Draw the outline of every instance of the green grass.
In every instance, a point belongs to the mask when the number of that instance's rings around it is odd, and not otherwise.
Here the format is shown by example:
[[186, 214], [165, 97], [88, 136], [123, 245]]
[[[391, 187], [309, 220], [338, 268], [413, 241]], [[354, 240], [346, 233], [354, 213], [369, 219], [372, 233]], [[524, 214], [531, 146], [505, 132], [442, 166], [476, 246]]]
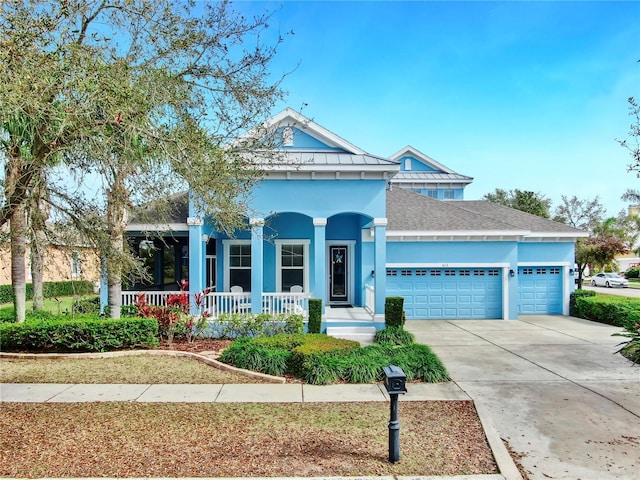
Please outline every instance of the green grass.
[[[84, 299], [95, 297], [95, 295], [84, 295], [80, 296], [59, 297], [56, 299], [50, 298], [44, 299], [44, 305], [42, 310], [52, 314], [57, 315], [67, 312], [71, 312], [71, 308], [74, 301]], [[12, 303], [6, 303], [4, 304], [0, 304], [0, 319], [7, 319], [15, 317], [15, 310]], [[26, 309], [27, 313], [33, 311], [33, 301], [26, 301]]]

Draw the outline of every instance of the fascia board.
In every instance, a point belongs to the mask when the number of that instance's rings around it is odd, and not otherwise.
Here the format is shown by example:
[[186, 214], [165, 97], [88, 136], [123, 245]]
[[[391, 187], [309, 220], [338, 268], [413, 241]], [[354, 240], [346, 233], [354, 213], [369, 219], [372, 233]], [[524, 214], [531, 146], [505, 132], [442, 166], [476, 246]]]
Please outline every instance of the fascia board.
[[526, 237], [543, 238], [561, 238], [565, 239], [580, 238], [585, 238], [589, 237], [589, 233], [585, 232], [532, 232]]
[[181, 232], [190, 230], [186, 223], [172, 223], [170, 224], [131, 224], [127, 225], [126, 230], [128, 232], [134, 231], [147, 232]]
[[399, 231], [387, 230], [386, 234], [386, 238], [391, 241], [421, 241], [430, 240], [434, 241], [438, 240], [443, 241], [469, 241], [478, 240], [487, 241], [491, 240], [502, 241], [518, 241], [532, 232], [526, 231], [453, 231], [448, 231], [444, 230], [440, 231]]

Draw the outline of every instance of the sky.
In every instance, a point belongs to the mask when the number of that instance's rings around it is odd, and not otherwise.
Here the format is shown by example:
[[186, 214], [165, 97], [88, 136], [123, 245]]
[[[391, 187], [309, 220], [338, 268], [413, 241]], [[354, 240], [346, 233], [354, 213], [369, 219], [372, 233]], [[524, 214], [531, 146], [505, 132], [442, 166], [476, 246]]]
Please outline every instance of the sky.
[[289, 72], [282, 85], [289, 95], [272, 113], [291, 107], [370, 154], [387, 157], [409, 145], [459, 173], [475, 178], [465, 190], [465, 199], [476, 200], [498, 188], [530, 190], [552, 200], [552, 211], [563, 195], [592, 201], [597, 195], [611, 217], [628, 207], [619, 197], [628, 188], [640, 190], [640, 179], [627, 169], [632, 157], [616, 140], [628, 139], [631, 122], [627, 99], [640, 97], [640, 1], [507, 1], [298, 1], [264, 2], [239, 0], [234, 7], [246, 14], [267, 10], [273, 12], [270, 33], [285, 36], [271, 69], [274, 76]]

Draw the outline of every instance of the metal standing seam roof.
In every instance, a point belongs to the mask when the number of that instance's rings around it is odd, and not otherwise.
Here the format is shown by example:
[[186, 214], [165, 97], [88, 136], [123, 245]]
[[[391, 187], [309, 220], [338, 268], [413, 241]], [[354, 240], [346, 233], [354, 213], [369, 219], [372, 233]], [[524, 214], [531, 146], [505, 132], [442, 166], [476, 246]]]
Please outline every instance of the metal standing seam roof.
[[401, 181], [445, 181], [466, 182], [471, 182], [473, 178], [461, 174], [455, 173], [428, 172], [424, 171], [423, 172], [413, 171], [409, 172], [405, 171], [400, 171], [391, 179], [394, 181], [400, 180]]
[[388, 159], [367, 154], [353, 154], [345, 152], [326, 152], [304, 151], [285, 151], [283, 160], [279, 162], [277, 161], [266, 167], [266, 170], [284, 170], [293, 168], [297, 170], [312, 170], [318, 167], [325, 169], [329, 167], [382, 167], [392, 171], [399, 169], [399, 163]]

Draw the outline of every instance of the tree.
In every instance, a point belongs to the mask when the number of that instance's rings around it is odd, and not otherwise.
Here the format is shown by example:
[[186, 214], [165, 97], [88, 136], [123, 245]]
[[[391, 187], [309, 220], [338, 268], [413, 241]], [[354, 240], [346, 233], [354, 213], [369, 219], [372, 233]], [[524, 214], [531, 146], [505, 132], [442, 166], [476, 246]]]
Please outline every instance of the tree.
[[577, 242], [576, 251], [576, 261], [582, 269], [586, 263], [603, 270], [609, 269], [613, 270], [615, 266], [615, 258], [616, 256], [628, 253], [631, 247], [631, 240], [624, 226], [619, 223], [617, 218], [611, 217], [595, 225], [591, 236], [586, 239], [581, 239]]
[[566, 224], [578, 229], [590, 232], [600, 223], [606, 212], [605, 207], [600, 203], [598, 195], [592, 200], [582, 199], [578, 199], [575, 195], [569, 198], [562, 194], [560, 204], [555, 208], [554, 221]]
[[633, 118], [633, 122], [630, 126], [629, 133], [629, 139], [622, 140], [618, 140], [618, 142], [621, 146], [629, 151], [632, 159], [631, 163], [627, 166], [629, 172], [636, 172], [636, 176], [640, 179], [640, 106], [634, 97], [629, 97], [628, 101], [629, 107], [629, 115]]
[[545, 218], [550, 218], [550, 214], [551, 200], [545, 198], [542, 194], [529, 191], [523, 191], [518, 189], [507, 191], [501, 189], [497, 189], [492, 193], [484, 194], [483, 199], [495, 203], [519, 210], [525, 212]]
[[[2, 145], [8, 157], [0, 216], [0, 225], [15, 217], [24, 203], [34, 177], [49, 166], [51, 157], [62, 160], [71, 177], [81, 179], [87, 172], [100, 174], [103, 179], [104, 203], [91, 205], [91, 222], [98, 222], [94, 211], [102, 207], [107, 230], [85, 230], [107, 258], [111, 315], [119, 316], [119, 288], [123, 265], [127, 264], [123, 236], [128, 209], [137, 202], [161, 201], [188, 185], [203, 216], [211, 216], [222, 230], [231, 230], [242, 224], [246, 196], [252, 184], [263, 173], [251, 152], [269, 159], [270, 133], [232, 144], [230, 140], [262, 123], [283, 93], [279, 87], [282, 77], [271, 78], [268, 67], [282, 38], [269, 45], [260, 39], [268, 25], [268, 15], [248, 20], [234, 12], [227, 1], [211, 3], [134, 0], [60, 0], [56, 2], [34, 0], [7, 2], [2, 5], [3, 24], [0, 28], [0, 57], [4, 66], [0, 97], [3, 125], [14, 119], [27, 119], [31, 129], [27, 135], [9, 137]], [[73, 194], [58, 192], [49, 198], [68, 200], [63, 209], [76, 225], [82, 225], [83, 214]]]

